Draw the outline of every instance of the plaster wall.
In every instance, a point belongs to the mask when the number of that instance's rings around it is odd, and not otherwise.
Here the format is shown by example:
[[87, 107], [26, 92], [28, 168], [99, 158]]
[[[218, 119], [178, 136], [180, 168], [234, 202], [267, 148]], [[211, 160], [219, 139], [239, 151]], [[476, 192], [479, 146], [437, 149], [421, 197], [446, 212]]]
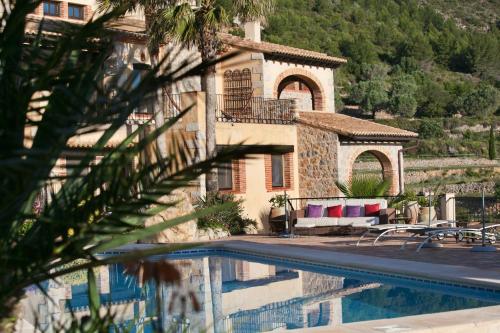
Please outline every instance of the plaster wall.
[[338, 145], [338, 156], [337, 161], [338, 179], [342, 182], [346, 182], [350, 180], [352, 176], [353, 165], [357, 157], [364, 152], [372, 152], [379, 160], [381, 162], [385, 179], [392, 179], [389, 193], [393, 195], [399, 193], [400, 186], [399, 181], [399, 172], [403, 170], [403, 161], [402, 157], [399, 165], [398, 160], [398, 151], [403, 148], [401, 145], [391, 144], [349, 144], [343, 143]]
[[[290, 125], [254, 124], [245, 124], [217, 123], [216, 130], [216, 136], [217, 144], [225, 145], [232, 144], [286, 145], [292, 145], [297, 147], [297, 135], [296, 126]], [[281, 194], [284, 192], [270, 192], [266, 191], [265, 176], [264, 154], [248, 156], [246, 162], [246, 190], [244, 194], [237, 194], [236, 196], [245, 200], [243, 204], [245, 211], [249, 217], [256, 220], [258, 229], [268, 230], [268, 216], [270, 208], [269, 199], [276, 194]], [[291, 189], [287, 191], [287, 195], [294, 197], [298, 196], [299, 181], [298, 168], [297, 169], [298, 162], [297, 148], [293, 153], [293, 177], [294, 181]]]

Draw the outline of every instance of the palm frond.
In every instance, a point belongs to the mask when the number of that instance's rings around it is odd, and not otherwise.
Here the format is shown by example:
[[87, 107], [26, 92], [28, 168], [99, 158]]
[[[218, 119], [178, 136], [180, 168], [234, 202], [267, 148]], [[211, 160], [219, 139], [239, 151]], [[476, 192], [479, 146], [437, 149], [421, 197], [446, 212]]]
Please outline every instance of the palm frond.
[[[41, 1], [17, 1], [7, 12], [0, 34], [0, 156], [0, 321], [7, 316], [21, 296], [25, 287], [66, 273], [58, 267], [78, 259], [84, 259], [87, 264], [72, 269], [87, 268], [105, 264], [111, 260], [99, 258], [99, 253], [137, 240], [219, 209], [215, 207], [183, 216], [146, 228], [145, 220], [176, 204], [162, 200], [176, 189], [184, 187], [224, 161], [245, 155], [245, 151], [234, 147], [221, 152], [217, 157], [198, 162], [182, 136], [173, 136], [165, 155], [159, 153], [154, 144], [182, 117], [184, 113], [154, 128], [147, 121], [118, 144], [113, 144], [112, 139], [125, 124], [130, 115], [150, 101], [158, 90], [201, 73], [215, 62], [201, 64], [187, 68], [188, 58], [177, 67], [161, 58], [136, 87], [130, 84], [130, 76], [122, 83], [117, 80], [107, 80], [106, 63], [114, 48], [113, 32], [105, 28], [109, 22], [123, 15], [125, 7], [111, 8], [102, 16], [82, 25], [38, 20], [38, 34], [25, 34], [28, 15]], [[88, 149], [70, 148], [70, 138], [83, 134], [98, 136], [97, 143]], [[79, 161], [74, 165], [68, 165], [68, 173], [55, 174], [58, 161], [69, 154], [79, 154]], [[113, 257], [117, 261], [128, 259], [127, 255]], [[132, 255], [149, 255], [148, 251]], [[44, 209], [33, 209], [36, 204]], [[32, 135], [26, 138], [27, 129]]]
[[390, 187], [391, 183], [389, 179], [381, 179], [375, 176], [362, 174], [364, 175], [357, 175], [353, 176], [349, 182], [345, 183], [336, 181], [336, 185], [341, 192], [344, 196], [349, 197], [379, 197], [387, 195]]

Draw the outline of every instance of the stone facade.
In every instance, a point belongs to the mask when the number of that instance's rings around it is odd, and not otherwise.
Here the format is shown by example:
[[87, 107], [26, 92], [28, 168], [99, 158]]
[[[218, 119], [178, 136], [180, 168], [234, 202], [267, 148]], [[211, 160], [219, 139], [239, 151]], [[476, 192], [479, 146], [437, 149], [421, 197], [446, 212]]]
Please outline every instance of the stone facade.
[[[160, 198], [159, 202], [175, 204], [173, 206], [154, 216], [146, 220], [145, 225], [147, 227], [168, 221], [174, 218], [186, 215], [192, 213], [194, 209], [189, 198], [188, 194], [180, 190], [174, 190], [171, 195]], [[147, 242], [156, 243], [165, 243], [189, 241], [195, 239], [197, 232], [197, 220], [192, 220], [171, 228], [167, 228], [149, 239]]]
[[320, 197], [337, 196], [339, 193], [335, 183], [338, 177], [337, 160], [338, 136], [333, 132], [304, 125], [297, 125], [297, 140], [299, 183], [300, 184], [299, 193], [300, 197]]

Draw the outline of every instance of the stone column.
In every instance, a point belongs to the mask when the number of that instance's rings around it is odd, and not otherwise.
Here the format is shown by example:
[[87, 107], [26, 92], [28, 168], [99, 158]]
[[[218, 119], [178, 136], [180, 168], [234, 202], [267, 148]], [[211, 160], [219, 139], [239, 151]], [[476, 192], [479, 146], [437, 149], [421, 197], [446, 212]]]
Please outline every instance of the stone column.
[[455, 198], [455, 194], [453, 193], [445, 193], [440, 199], [440, 219], [444, 220], [455, 221], [456, 221], [456, 213]]

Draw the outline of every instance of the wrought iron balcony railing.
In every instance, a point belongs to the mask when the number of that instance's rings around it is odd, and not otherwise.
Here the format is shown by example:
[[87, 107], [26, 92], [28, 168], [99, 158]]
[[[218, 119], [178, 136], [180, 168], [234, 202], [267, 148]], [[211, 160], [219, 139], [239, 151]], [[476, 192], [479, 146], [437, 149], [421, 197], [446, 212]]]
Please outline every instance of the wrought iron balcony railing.
[[[154, 114], [154, 105], [156, 101], [155, 96], [148, 96], [144, 97], [140, 107], [135, 110], [129, 117], [129, 122], [135, 122], [142, 123], [149, 120]], [[169, 119], [174, 117], [178, 115], [182, 110], [181, 101], [181, 94], [172, 94], [163, 96], [163, 105], [165, 118]]]
[[291, 124], [294, 119], [293, 110], [294, 112], [294, 100], [290, 99], [275, 99], [260, 97], [255, 97], [231, 95], [217, 95], [217, 104], [216, 113], [217, 121], [222, 122], [249, 123], [274, 124]]

